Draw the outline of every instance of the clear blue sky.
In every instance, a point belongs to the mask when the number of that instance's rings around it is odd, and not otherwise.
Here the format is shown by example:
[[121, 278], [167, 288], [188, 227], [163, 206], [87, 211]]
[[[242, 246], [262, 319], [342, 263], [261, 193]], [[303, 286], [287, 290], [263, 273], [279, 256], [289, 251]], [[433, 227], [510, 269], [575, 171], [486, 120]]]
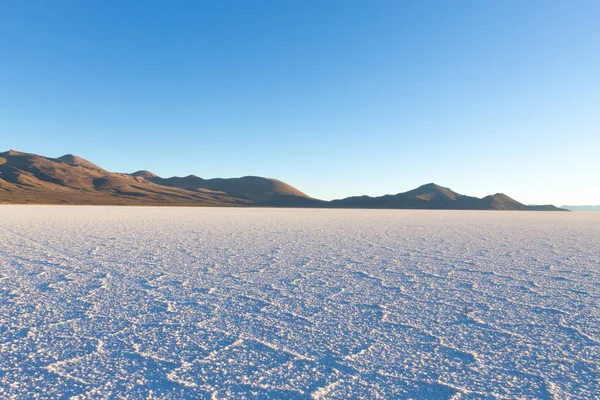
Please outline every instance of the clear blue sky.
[[146, 168], [162, 176], [195, 174], [206, 178], [256, 175], [279, 178], [316, 197], [329, 199], [361, 194], [379, 195], [407, 190], [432, 181], [462, 193], [481, 196], [502, 191], [525, 203], [600, 203], [600, 1], [516, 0], [335, 1], [331, 0], [125, 1], [0, 0], [0, 150], [14, 149], [57, 157], [65, 153], [75, 153], [108, 169], [125, 173]]

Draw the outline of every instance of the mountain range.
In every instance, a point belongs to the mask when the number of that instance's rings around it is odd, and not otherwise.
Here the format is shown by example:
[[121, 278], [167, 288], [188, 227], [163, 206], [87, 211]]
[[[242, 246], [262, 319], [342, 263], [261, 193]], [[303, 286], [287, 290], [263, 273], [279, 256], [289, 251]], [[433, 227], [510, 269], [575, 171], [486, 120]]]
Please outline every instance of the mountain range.
[[571, 211], [600, 211], [600, 205], [579, 205], [575, 206], [569, 205], [564, 205], [560, 207], [562, 208]]
[[527, 206], [501, 193], [480, 198], [459, 194], [450, 189], [431, 183], [407, 192], [377, 197], [359, 196], [330, 201], [316, 199], [280, 180], [253, 176], [226, 179], [220, 178], [206, 179], [196, 176], [162, 178], [151, 172], [143, 170], [132, 173], [117, 173], [108, 171], [80, 157], [70, 154], [55, 158], [11, 150], [0, 153], [0, 203], [37, 204], [142, 205], [223, 206], [319, 207], [326, 208], [433, 209], [480, 210], [534, 210], [551, 211], [564, 210], [553, 206]]

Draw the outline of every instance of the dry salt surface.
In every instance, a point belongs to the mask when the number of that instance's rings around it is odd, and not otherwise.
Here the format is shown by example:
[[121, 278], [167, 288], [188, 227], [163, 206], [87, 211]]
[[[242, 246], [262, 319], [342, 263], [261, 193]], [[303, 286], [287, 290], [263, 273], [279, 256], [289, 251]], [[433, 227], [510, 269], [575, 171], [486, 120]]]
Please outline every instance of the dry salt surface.
[[600, 398], [600, 213], [490, 212], [101, 207], [1, 206], [0, 215], [0, 399], [51, 398], [249, 398], [578, 399]]

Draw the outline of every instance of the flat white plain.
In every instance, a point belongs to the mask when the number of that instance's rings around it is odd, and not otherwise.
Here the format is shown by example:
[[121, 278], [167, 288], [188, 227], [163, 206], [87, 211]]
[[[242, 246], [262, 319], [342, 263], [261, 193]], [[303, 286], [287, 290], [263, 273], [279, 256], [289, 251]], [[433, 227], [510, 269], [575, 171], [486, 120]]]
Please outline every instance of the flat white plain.
[[600, 213], [402, 211], [34, 206], [1, 206], [0, 215], [0, 398], [375, 398], [480, 399], [527, 398], [596, 399], [600, 391]]

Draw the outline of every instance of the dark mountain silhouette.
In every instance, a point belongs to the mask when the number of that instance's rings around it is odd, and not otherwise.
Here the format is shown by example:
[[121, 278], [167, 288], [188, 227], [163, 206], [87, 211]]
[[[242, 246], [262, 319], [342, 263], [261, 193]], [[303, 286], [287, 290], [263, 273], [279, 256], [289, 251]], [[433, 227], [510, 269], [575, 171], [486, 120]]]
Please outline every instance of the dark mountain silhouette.
[[377, 208], [400, 209], [441, 209], [464, 210], [500, 210], [557, 211], [562, 209], [549, 205], [545, 206], [527, 206], [501, 193], [485, 197], [482, 199], [457, 193], [448, 188], [431, 183], [409, 191], [392, 195], [386, 195], [378, 197], [360, 196], [330, 201], [331, 206], [342, 208]]
[[427, 209], [484, 210], [561, 210], [553, 206], [526, 206], [503, 194], [498, 194], [481, 199], [456, 193], [450, 189], [431, 183], [407, 192], [377, 197], [360, 196], [327, 202], [313, 198], [286, 183], [276, 179], [251, 176], [225, 179], [221, 178], [205, 179], [195, 176], [162, 178], [149, 171], [143, 170], [129, 174], [110, 172], [80, 157], [70, 154], [57, 158], [52, 158], [11, 150], [0, 154], [0, 203], [65, 204], [142, 205], [254, 206], [356, 208]]
[[484, 209], [509, 210], [526, 210], [530, 207], [517, 201], [502, 193], [497, 193], [497, 194], [487, 196], [480, 200]]

